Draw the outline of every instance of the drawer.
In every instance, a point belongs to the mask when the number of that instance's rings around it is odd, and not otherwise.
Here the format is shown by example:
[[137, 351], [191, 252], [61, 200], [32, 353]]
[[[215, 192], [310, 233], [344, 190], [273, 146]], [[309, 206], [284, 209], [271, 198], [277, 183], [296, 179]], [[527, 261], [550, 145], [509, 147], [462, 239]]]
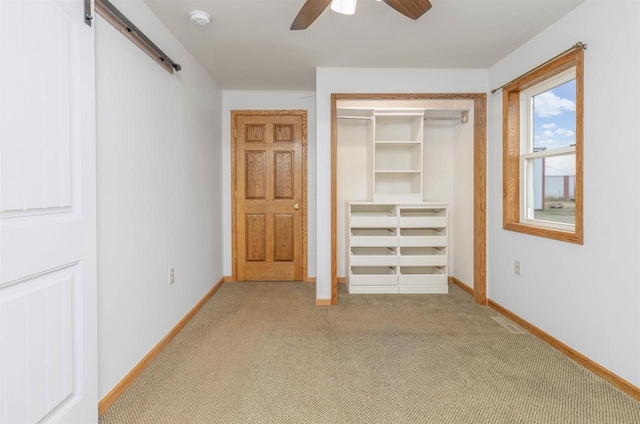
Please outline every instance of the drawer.
[[426, 247], [401, 247], [400, 250], [398, 266], [446, 266], [447, 264], [446, 248]]
[[375, 238], [369, 237], [350, 237], [350, 246], [355, 247], [396, 247], [398, 244], [398, 239], [395, 235], [394, 237]]
[[399, 286], [423, 286], [427, 287], [436, 285], [437, 286], [447, 286], [448, 282], [448, 277], [444, 274], [440, 275], [426, 274], [417, 274], [413, 275], [399, 275]]
[[363, 267], [350, 267], [349, 285], [360, 286], [393, 286], [397, 287], [398, 283], [398, 277], [396, 274], [395, 268], [389, 267], [377, 266]]
[[398, 293], [403, 294], [448, 294], [448, 284], [439, 282], [435, 284], [415, 285], [401, 286], [398, 287]]
[[393, 286], [367, 286], [349, 285], [348, 290], [350, 294], [395, 294], [399, 293], [397, 285]]
[[402, 247], [446, 247], [447, 245], [446, 229], [400, 229], [399, 246]]
[[419, 247], [423, 246], [430, 247], [447, 247], [447, 236], [409, 236], [407, 237], [400, 237], [399, 242], [399, 247]]
[[387, 247], [352, 247], [349, 262], [350, 266], [397, 266], [398, 262], [398, 257], [395, 250]]
[[349, 209], [349, 228], [396, 228], [398, 223], [397, 214], [397, 206], [392, 204], [350, 204]]
[[408, 206], [406, 207], [401, 207], [399, 215], [400, 216], [399, 223], [401, 228], [445, 228], [447, 225], [447, 212], [446, 208], [412, 207]]
[[399, 282], [399, 286], [418, 286], [447, 285], [448, 281], [448, 277], [446, 273], [446, 267], [424, 266], [419, 266], [417, 267], [400, 267]]
[[422, 256], [413, 255], [411, 256], [399, 256], [398, 265], [401, 266], [447, 266], [447, 257], [442, 255]]
[[395, 216], [379, 216], [375, 217], [367, 216], [351, 216], [349, 222], [349, 226], [352, 228], [396, 228], [398, 223], [398, 218]]
[[403, 217], [401, 216], [399, 220], [399, 226], [402, 228], [443, 228], [447, 226], [447, 217]]
[[352, 229], [349, 242], [351, 247], [396, 247], [398, 244], [398, 238], [395, 232], [388, 229]]

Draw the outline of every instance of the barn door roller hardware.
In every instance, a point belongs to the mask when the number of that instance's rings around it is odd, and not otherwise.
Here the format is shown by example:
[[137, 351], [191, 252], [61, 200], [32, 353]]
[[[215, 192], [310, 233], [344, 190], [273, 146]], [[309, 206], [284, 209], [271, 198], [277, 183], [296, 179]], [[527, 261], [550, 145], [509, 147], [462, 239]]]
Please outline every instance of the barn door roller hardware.
[[177, 64], [171, 59], [157, 46], [108, 0], [95, 0], [95, 11], [111, 24], [169, 72], [177, 71], [181, 71], [181, 65]]
[[84, 0], [84, 20], [85, 24], [91, 27], [92, 25], [93, 16], [91, 14], [91, 0]]

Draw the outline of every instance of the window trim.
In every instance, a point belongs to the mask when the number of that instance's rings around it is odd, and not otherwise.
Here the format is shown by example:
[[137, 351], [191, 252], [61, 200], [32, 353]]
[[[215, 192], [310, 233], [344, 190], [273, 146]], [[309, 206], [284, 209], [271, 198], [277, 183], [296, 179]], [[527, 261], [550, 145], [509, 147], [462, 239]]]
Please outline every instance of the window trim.
[[[511, 82], [503, 88], [503, 229], [578, 244], [583, 244], [583, 123], [584, 56], [582, 48], [575, 48]], [[573, 229], [554, 228], [536, 225], [529, 220], [524, 221], [521, 216], [522, 201], [521, 197], [522, 161], [521, 150], [522, 146], [521, 131], [521, 93], [535, 86], [548, 81], [574, 67], [576, 83], [576, 142], [575, 147], [576, 165], [575, 197], [576, 202], [575, 225]]]

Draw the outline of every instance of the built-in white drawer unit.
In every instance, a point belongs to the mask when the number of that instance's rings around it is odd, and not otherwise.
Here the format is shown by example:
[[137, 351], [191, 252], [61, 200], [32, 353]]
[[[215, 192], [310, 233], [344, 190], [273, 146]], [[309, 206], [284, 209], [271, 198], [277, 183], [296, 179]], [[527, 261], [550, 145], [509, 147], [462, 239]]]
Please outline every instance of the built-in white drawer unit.
[[447, 204], [438, 202], [415, 204], [403, 204], [350, 202], [347, 209], [348, 235], [347, 239], [348, 267], [346, 278], [350, 293], [448, 293], [447, 268]]

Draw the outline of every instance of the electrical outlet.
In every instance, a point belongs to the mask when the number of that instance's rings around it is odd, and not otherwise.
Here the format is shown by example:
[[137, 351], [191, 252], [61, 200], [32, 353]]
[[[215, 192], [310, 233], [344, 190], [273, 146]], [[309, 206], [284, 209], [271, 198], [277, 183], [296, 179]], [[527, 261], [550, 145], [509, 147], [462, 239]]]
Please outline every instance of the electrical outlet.
[[515, 260], [514, 265], [514, 270], [515, 274], [520, 275], [521, 271], [521, 265], [519, 260]]
[[169, 283], [170, 285], [174, 284], [175, 280], [174, 272], [174, 268], [170, 268], [169, 273]]

